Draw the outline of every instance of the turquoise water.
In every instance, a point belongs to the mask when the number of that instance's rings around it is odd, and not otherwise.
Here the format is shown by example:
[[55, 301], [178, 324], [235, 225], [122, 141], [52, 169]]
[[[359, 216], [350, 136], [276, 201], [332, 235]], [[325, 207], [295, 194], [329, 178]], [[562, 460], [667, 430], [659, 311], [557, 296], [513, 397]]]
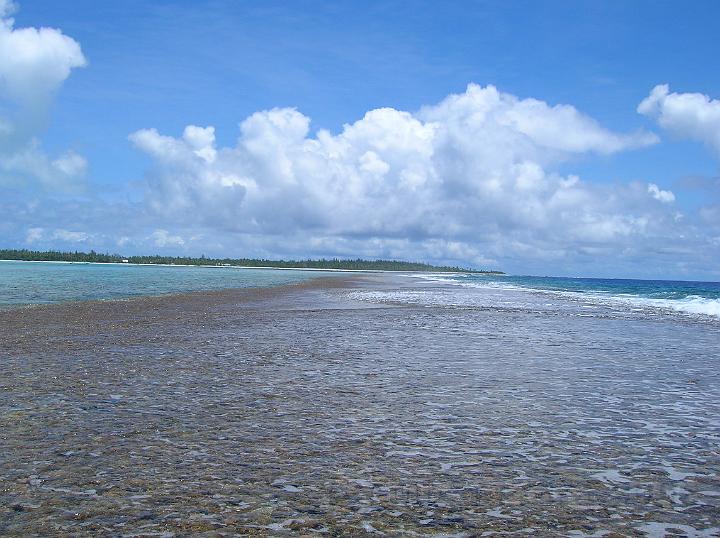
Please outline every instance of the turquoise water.
[[222, 267], [200, 267], [65, 263], [45, 263], [0, 261], [0, 307], [7, 307], [15, 305], [40, 304], [71, 301], [126, 298], [135, 296], [156, 295], [178, 292], [208, 290], [229, 288], [266, 287], [294, 283], [318, 276], [318, 272], [289, 270], [245, 269]]
[[[82, 300], [108, 299], [214, 289], [273, 286], [298, 282], [318, 275], [317, 271], [246, 269], [223, 267], [199, 267], [105, 264], [9, 262], [0, 262], [0, 307]], [[517, 306], [522, 308], [548, 304], [561, 305], [567, 303], [584, 308], [599, 306], [608, 309], [631, 311], [646, 310], [653, 312], [660, 310], [720, 318], [720, 282], [708, 282], [515, 276], [494, 276], [463, 274], [416, 274], [420, 279], [450, 284], [457, 289], [453, 294], [437, 290], [422, 300], [437, 304], [451, 302], [458, 305], [481, 302], [483, 306]], [[485, 290], [483, 294], [472, 293], [470, 289]]]

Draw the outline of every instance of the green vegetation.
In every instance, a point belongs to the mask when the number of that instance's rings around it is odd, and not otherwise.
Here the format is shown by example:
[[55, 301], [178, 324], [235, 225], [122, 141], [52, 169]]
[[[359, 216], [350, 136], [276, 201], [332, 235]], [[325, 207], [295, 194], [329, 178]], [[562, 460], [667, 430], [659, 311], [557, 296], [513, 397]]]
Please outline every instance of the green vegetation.
[[116, 254], [100, 254], [92, 250], [88, 253], [80, 252], [40, 251], [4, 249], [0, 249], [0, 259], [5, 260], [40, 261], [88, 262], [103, 263], [123, 262], [123, 257]]
[[122, 256], [118, 254], [103, 254], [92, 251], [88, 253], [80, 252], [40, 251], [0, 249], [0, 260], [45, 261], [112, 263], [157, 264], [211, 266], [235, 266], [258, 267], [332, 269], [357, 270], [417, 271], [458, 272], [501, 274], [503, 272], [466, 269], [455, 266], [437, 266], [425, 263], [398, 261], [393, 260], [333, 259], [302, 260], [296, 261], [241, 258], [237, 259], [227, 258], [188, 257], [150, 256]]

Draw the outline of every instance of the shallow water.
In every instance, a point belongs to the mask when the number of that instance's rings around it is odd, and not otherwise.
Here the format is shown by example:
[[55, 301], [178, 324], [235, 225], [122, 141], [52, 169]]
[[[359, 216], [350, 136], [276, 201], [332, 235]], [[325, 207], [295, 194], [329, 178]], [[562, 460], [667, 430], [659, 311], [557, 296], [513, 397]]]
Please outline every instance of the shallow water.
[[[664, 316], [575, 315], [573, 307], [538, 308], [462, 306], [397, 303], [400, 294], [450, 293], [446, 288], [373, 279], [359, 289], [304, 290], [239, 306], [232, 301], [168, 306], [98, 314], [90, 324], [92, 308], [54, 328], [26, 326], [15, 318], [14, 338], [0, 340], [4, 374], [0, 380], [0, 480], [3, 484], [0, 534], [172, 535], [297, 534], [480, 536], [484, 535], [615, 536], [717, 536], [720, 532], [720, 352], [716, 325]], [[382, 303], [381, 294], [393, 294], [395, 304]]]
[[[68, 301], [101, 300], [157, 295], [172, 293], [233, 288], [261, 287], [274, 286], [299, 282], [319, 276], [317, 271], [253, 269], [225, 267], [172, 266], [152, 265], [69, 263], [0, 261], [0, 309], [18, 305], [55, 303]], [[337, 273], [322, 272], [323, 276]]]

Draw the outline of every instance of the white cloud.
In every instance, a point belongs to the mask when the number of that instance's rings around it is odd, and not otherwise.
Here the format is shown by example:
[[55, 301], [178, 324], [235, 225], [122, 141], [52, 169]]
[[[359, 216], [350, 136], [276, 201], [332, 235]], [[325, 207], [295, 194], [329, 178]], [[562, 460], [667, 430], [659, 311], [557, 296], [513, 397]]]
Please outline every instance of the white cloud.
[[69, 151], [62, 155], [51, 163], [53, 170], [67, 177], [72, 177], [82, 175], [87, 171], [87, 160], [83, 157], [72, 151]]
[[72, 69], [86, 65], [86, 60], [78, 43], [57, 29], [47, 28], [14, 28], [14, 20], [8, 17], [13, 11], [11, 2], [4, 1], [0, 6], [0, 73], [0, 95], [11, 100], [35, 106], [41, 101], [46, 100], [68, 77]]
[[17, 5], [11, 0], [0, 0], [0, 19], [4, 19], [8, 17], [17, 11]]
[[255, 113], [242, 122], [236, 147], [216, 148], [213, 127], [188, 126], [180, 138], [162, 135], [152, 128], [130, 134], [131, 141], [154, 160], [147, 196], [155, 210], [165, 218], [185, 218], [187, 225], [257, 236], [302, 233], [331, 243], [345, 237], [384, 242], [402, 239], [425, 244], [443, 245], [446, 258], [466, 250], [477, 260], [512, 255], [547, 255], [550, 244], [555, 255], [562, 258], [591, 245], [623, 245], [654, 234], [665, 234], [663, 223], [674, 220], [671, 214], [648, 202], [646, 185], [598, 186], [554, 173], [553, 168], [567, 159], [589, 153], [605, 154], [655, 143], [656, 137], [649, 133], [619, 134], [610, 131], [569, 105], [556, 106], [499, 92], [496, 88], [470, 85], [464, 93], [451, 95], [437, 105], [425, 107], [415, 114], [388, 108], [373, 110], [335, 135], [323, 130], [310, 136], [310, 119], [294, 109], [275, 109]]
[[86, 173], [87, 167], [86, 159], [73, 151], [69, 151], [53, 160], [43, 152], [37, 139], [33, 139], [23, 147], [13, 152], [3, 155], [0, 151], [0, 184], [4, 183], [9, 185], [22, 184], [27, 181], [28, 175], [35, 182], [51, 190], [72, 190], [80, 185], [80, 181]]
[[[178, 138], [148, 128], [129, 135], [136, 147], [151, 157], [145, 206], [76, 199], [55, 206], [52, 201], [28, 202], [0, 198], [0, 211], [15, 215], [16, 222], [4, 228], [39, 247], [81, 241], [89, 248], [147, 253], [157, 249], [223, 256], [298, 257], [313, 256], [380, 257], [455, 263], [535, 273], [668, 276], [677, 260], [706, 273], [720, 252], [711, 238], [718, 236], [718, 215], [710, 210], [680, 218], [673, 202], [675, 194], [652, 183], [594, 183], [557, 171], [573, 159], [629, 149], [654, 142], [654, 137], [643, 133], [627, 134], [611, 132], [573, 108], [520, 99], [489, 87], [469, 86], [467, 91], [413, 113], [387, 108], [372, 110], [337, 133], [311, 131], [309, 118], [293, 108], [273, 109], [253, 114], [241, 122], [238, 142], [226, 148], [217, 144], [213, 127], [187, 126]], [[85, 167], [84, 163], [70, 156], [65, 160], [45, 160], [46, 165], [73, 172]]]
[[91, 237], [89, 233], [78, 231], [71, 231], [62, 229], [58, 229], [53, 232], [52, 239], [55, 240], [59, 240], [65, 242], [75, 242], [75, 243], [88, 241], [87, 240]]
[[[43, 228], [38, 227], [29, 228], [26, 232], [25, 243], [31, 244], [38, 241], [42, 239], [43, 235]], [[0, 13], [2, 13], [2, 5], [0, 2]]]
[[720, 100], [712, 99], [706, 95], [698, 93], [670, 93], [669, 85], [663, 84], [655, 87], [648, 96], [638, 106], [638, 112], [656, 120], [661, 127], [676, 136], [703, 142], [720, 157]]
[[148, 238], [153, 242], [155, 246], [162, 248], [167, 247], [176, 247], [183, 246], [185, 242], [182, 237], [175, 235], [170, 234], [167, 230], [159, 229], [153, 232]]
[[71, 231], [63, 229], [55, 229], [50, 232], [44, 228], [40, 227], [32, 227], [27, 229], [25, 237], [25, 243], [30, 244], [37, 243], [41, 241], [49, 242], [53, 243], [59, 241], [65, 243], [82, 243], [87, 241], [92, 238], [91, 234], [80, 231]]
[[438, 105], [422, 109], [420, 116], [427, 120], [437, 119], [447, 126], [462, 130], [464, 135], [479, 131], [484, 134], [490, 132], [517, 138], [521, 135], [527, 136], [527, 142], [537, 150], [550, 153], [551, 158], [561, 154], [593, 152], [607, 154], [631, 148], [651, 145], [659, 141], [654, 133], [638, 132], [629, 135], [614, 133], [602, 127], [593, 119], [583, 114], [570, 105], [559, 105], [551, 106], [542, 101], [534, 99], [520, 99], [510, 94], [500, 92], [493, 86], [481, 87], [472, 83], [463, 94], [451, 95]]
[[648, 192], [654, 199], [664, 203], [671, 203], [675, 201], [675, 196], [673, 192], [668, 190], [661, 190], [656, 184], [650, 183], [648, 186]]
[[15, 28], [15, 20], [9, 17], [18, 9], [15, 4], [7, 0], [0, 0], [0, 100], [2, 104], [0, 120], [0, 185], [37, 183], [47, 188], [66, 188], [77, 184], [84, 174], [86, 167], [85, 159], [72, 151], [55, 158], [49, 157], [41, 149], [38, 137], [46, 122], [47, 108], [54, 94], [68, 77], [73, 69], [87, 65], [79, 44], [59, 30], [50, 28]]

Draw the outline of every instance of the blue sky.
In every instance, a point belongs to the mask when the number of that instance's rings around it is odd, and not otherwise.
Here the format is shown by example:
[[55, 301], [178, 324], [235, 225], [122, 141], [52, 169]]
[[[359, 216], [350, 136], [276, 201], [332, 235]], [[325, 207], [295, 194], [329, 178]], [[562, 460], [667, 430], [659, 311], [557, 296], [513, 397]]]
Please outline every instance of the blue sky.
[[[6, 201], [0, 240], [5, 246], [95, 249], [129, 252], [287, 256], [330, 255], [392, 256], [505, 268], [514, 272], [718, 279], [720, 213], [717, 217], [720, 156], [714, 146], [714, 99], [720, 98], [717, 37], [720, 33], [720, 5], [716, 2], [361, 2], [96, 2], [83, 0], [63, 2], [16, 1], [13, 29], [48, 27], [60, 31], [80, 45], [86, 66], [74, 66], [45, 100], [50, 102], [40, 124], [28, 129], [49, 159], [71, 152], [86, 161], [75, 184], [57, 189], [8, 164], [0, 190]], [[611, 134], [657, 136], [610, 146], [607, 140], [578, 147], [549, 143], [532, 135], [534, 146], [489, 165], [476, 159], [483, 149], [464, 147], [492, 135], [493, 123], [462, 131], [461, 123], [452, 123], [453, 142], [434, 147], [426, 168], [410, 171], [427, 179], [410, 185], [403, 180], [418, 158], [407, 147], [388, 149], [355, 134], [332, 142], [357, 145], [332, 166], [377, 157], [384, 166], [366, 166], [352, 189], [337, 175], [322, 180], [324, 195], [313, 181], [327, 171], [308, 172], [299, 148], [324, 128], [337, 137], [371, 110], [386, 107], [420, 117], [422, 110], [464, 93], [471, 82], [521, 101], [532, 99], [548, 106], [533, 122], [543, 121], [577, 139], [589, 135], [579, 123], [564, 128], [553, 107], [566, 104]], [[239, 124], [251, 115], [273, 109], [293, 108], [312, 121], [302, 140], [279, 150], [274, 138], [258, 153], [238, 142]], [[218, 161], [171, 161], [157, 149], [162, 138], [128, 138], [145, 128], [179, 141], [187, 125], [213, 126]], [[669, 96], [707, 95], [707, 107], [685, 113], [710, 120], [688, 128], [686, 117], [672, 117], [674, 100], [662, 98], [654, 112], [638, 114], [637, 106], [660, 84], [669, 84]], [[495, 188], [497, 174], [505, 181], [521, 163], [537, 164], [543, 172], [532, 198], [513, 187]], [[588, 214], [558, 206], [552, 193], [570, 176], [578, 176], [584, 191], [574, 198]], [[661, 215], [652, 198], [613, 205], [608, 200], [632, 198], [651, 184], [674, 195]], [[619, 223], [605, 234], [561, 234], [572, 225], [571, 216], [587, 228], [593, 221]], [[30, 112], [15, 113], [14, 108], [44, 108], [46, 102], [23, 105], [0, 92], [0, 110], [29, 123]], [[368, 226], [316, 216], [313, 207], [340, 208]], [[289, 159], [290, 179], [256, 161], [260, 153], [273, 162], [281, 157]], [[384, 119], [381, 128], [401, 136], [403, 118]], [[420, 121], [451, 125], [437, 110]], [[80, 206], [92, 203], [99, 214], [76, 217]], [[493, 95], [475, 94], [473, 106], [483, 107]], [[288, 206], [291, 199], [293, 218], [271, 219]], [[420, 205], [414, 220], [398, 208]], [[523, 111], [502, 107], [498, 112], [514, 118]], [[522, 215], [526, 207], [538, 207], [533, 219]], [[382, 213], [375, 212], [380, 200], [390, 200]], [[453, 167], [438, 164], [455, 155]], [[282, 116], [285, 127], [298, 119]]]

